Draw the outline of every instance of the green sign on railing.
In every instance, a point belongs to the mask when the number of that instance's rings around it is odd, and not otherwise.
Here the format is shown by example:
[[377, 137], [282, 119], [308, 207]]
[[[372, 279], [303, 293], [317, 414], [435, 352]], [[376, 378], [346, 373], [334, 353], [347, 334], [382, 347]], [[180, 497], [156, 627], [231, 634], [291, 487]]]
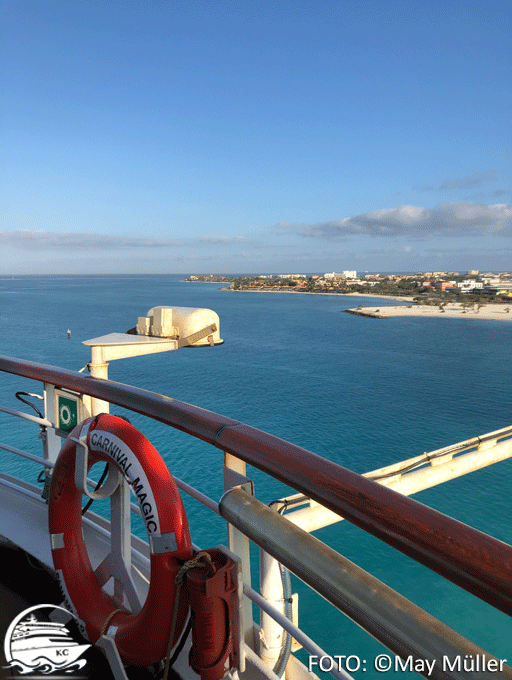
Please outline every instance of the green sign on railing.
[[72, 430], [78, 423], [78, 401], [74, 399], [60, 395], [57, 398], [58, 420], [58, 429], [68, 432]]

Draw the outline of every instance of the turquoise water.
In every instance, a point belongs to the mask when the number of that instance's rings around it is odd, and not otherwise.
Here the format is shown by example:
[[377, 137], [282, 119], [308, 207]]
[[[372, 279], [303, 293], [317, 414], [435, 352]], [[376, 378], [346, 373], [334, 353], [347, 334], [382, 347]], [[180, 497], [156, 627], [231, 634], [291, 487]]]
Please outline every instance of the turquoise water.
[[[512, 424], [512, 382], [510, 374], [512, 324], [474, 319], [369, 319], [341, 313], [344, 308], [373, 303], [368, 298], [222, 292], [213, 284], [185, 284], [176, 277], [153, 276], [143, 277], [107, 277], [1, 278], [0, 287], [1, 353], [77, 370], [86, 364], [90, 356], [81, 341], [114, 331], [126, 331], [154, 305], [208, 307], [219, 313], [221, 335], [226, 344], [214, 348], [192, 349], [112, 362], [108, 373], [113, 380], [136, 385], [233, 417], [295, 443], [360, 473]], [[345, 522], [316, 532], [316, 536], [490, 652], [512, 663], [512, 620]], [[510, 460], [416, 495], [418, 500], [498, 538], [510, 542], [510, 496], [512, 465]], [[217, 500], [222, 492], [220, 450], [133, 414], [130, 420], [150, 438], [175, 474]], [[300, 626], [331, 654], [352, 654], [368, 659], [368, 671], [354, 676], [367, 678], [380, 677], [370, 662], [383, 649], [322, 600], [294, 581], [300, 600]], [[206, 548], [226, 541], [223, 523], [186, 502], [194, 542]], [[36, 428], [0, 415], [1, 441], [39, 453]], [[18, 409], [15, 390], [41, 391], [38, 384], [3, 374], [2, 405]], [[258, 470], [251, 470], [258, 496], [266, 503], [288, 491], [280, 483], [268, 480]], [[1, 470], [14, 470], [20, 462], [4, 452]], [[39, 469], [27, 462], [27, 477], [34, 479]], [[398, 304], [390, 300], [379, 300], [379, 306]]]

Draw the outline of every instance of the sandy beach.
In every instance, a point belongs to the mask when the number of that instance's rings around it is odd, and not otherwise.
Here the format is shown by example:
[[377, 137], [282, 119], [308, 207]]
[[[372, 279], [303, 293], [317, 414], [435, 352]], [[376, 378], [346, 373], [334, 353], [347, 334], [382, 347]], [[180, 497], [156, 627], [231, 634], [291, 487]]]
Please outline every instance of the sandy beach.
[[444, 308], [445, 312], [441, 312], [439, 308], [435, 306], [418, 305], [414, 304], [410, 306], [380, 306], [370, 307], [364, 306], [360, 309], [353, 308], [346, 311], [365, 316], [369, 316], [379, 318], [386, 318], [399, 316], [414, 317], [450, 318], [492, 320], [501, 321], [512, 321], [512, 300], [510, 305], [504, 304], [487, 304], [478, 310], [475, 304], [465, 310], [460, 303], [449, 303]]
[[363, 297], [377, 298], [392, 299], [398, 301], [411, 302], [409, 303], [414, 304], [411, 296], [386, 295], [381, 294], [363, 293], [354, 292], [354, 293], [341, 294], [345, 297], [352, 297], [350, 296]]

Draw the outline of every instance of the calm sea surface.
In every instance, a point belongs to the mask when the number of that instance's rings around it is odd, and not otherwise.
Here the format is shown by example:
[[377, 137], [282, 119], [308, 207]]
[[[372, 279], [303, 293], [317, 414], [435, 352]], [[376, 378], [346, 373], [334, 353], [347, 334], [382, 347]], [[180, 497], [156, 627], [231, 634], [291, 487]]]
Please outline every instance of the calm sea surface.
[[[295, 443], [360, 473], [512, 424], [512, 324], [474, 319], [369, 319], [341, 313], [343, 309], [361, 304], [374, 305], [371, 299], [351, 297], [223, 292], [214, 284], [185, 284], [176, 276], [115, 277], [0, 278], [1, 353], [77, 370], [89, 362], [88, 350], [80, 341], [115, 331], [122, 332], [134, 326], [137, 319], [155, 305], [206, 307], [219, 313], [221, 335], [226, 344], [214, 348], [190, 349], [110, 363], [109, 378], [148, 389], [233, 417]], [[512, 664], [512, 620], [345, 522], [316, 532], [317, 536], [488, 651]], [[512, 461], [507, 461], [416, 495], [420, 501], [509, 543]], [[215, 499], [220, 498], [222, 453], [217, 449], [134, 414], [130, 420], [148, 436], [176, 475]], [[331, 654], [352, 654], [368, 660], [367, 671], [354, 676], [369, 679], [383, 676], [373, 670], [373, 658], [384, 650], [339, 613], [294, 579], [294, 589], [299, 591], [300, 626]], [[193, 541], [206, 548], [227, 541], [222, 520], [207, 515], [186, 500]], [[38, 453], [37, 428], [0, 415], [1, 441]], [[14, 395], [15, 390], [42, 391], [37, 383], [3, 375], [2, 404], [13, 409], [20, 406]], [[258, 496], [266, 503], [288, 492], [282, 484], [268, 480], [258, 470], [251, 470]], [[3, 452], [2, 471], [14, 470], [21, 463]], [[40, 470], [33, 463], [25, 463], [27, 478], [33, 480]], [[378, 300], [381, 306], [399, 304], [389, 300]]]

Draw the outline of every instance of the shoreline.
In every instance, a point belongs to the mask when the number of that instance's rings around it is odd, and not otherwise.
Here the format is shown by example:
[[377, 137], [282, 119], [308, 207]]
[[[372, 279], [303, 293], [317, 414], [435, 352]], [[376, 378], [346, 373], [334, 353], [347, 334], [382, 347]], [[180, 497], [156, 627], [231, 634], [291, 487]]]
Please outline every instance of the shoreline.
[[[399, 317], [446, 318], [469, 319], [477, 319], [499, 321], [512, 322], [512, 312], [512, 306], [497, 304], [486, 304], [477, 311], [473, 305], [465, 310], [460, 303], [450, 303], [446, 304], [444, 313], [437, 306], [417, 305], [415, 303], [411, 306], [385, 306], [381, 308], [377, 307], [363, 307], [362, 309], [352, 308], [343, 311], [356, 315], [382, 319], [386, 318]], [[505, 312], [507, 308], [511, 309], [511, 312]]]
[[[292, 290], [252, 289], [235, 290], [228, 288], [220, 288], [225, 291], [240, 293], [270, 293], [277, 294], [337, 296], [345, 298], [356, 297], [378, 298], [410, 303], [408, 305], [375, 307], [352, 308], [341, 310], [355, 315], [373, 318], [411, 317], [434, 318], [476, 319], [512, 322], [512, 305], [491, 303], [486, 304], [475, 313], [476, 304], [472, 304], [465, 312], [461, 302], [447, 303], [444, 308], [445, 312], [441, 312], [437, 306], [419, 305], [413, 301], [412, 297], [375, 294], [369, 293], [345, 293], [296, 291]], [[511, 308], [510, 314], [505, 311], [507, 306]]]
[[313, 295], [336, 296], [345, 298], [349, 298], [354, 296], [359, 297], [367, 297], [387, 299], [408, 302], [415, 304], [411, 297], [394, 295], [386, 295], [366, 293], [347, 293], [325, 292], [296, 291], [292, 290], [272, 289], [242, 289], [236, 290], [224, 287], [219, 289], [230, 292], [241, 293], [263, 293], [303, 295]]

